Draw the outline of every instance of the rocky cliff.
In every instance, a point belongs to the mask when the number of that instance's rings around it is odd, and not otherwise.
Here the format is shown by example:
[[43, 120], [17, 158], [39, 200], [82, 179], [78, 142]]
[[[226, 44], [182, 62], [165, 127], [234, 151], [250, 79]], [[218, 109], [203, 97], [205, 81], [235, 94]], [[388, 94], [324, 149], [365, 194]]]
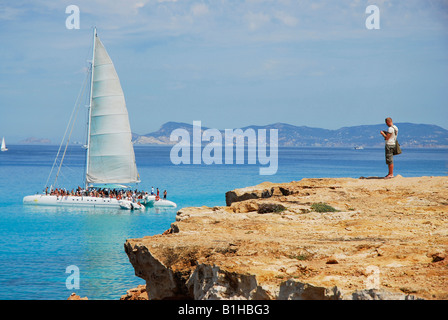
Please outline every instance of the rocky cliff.
[[227, 207], [184, 208], [179, 211], [170, 229], [161, 235], [127, 240], [124, 247], [137, 276], [146, 280], [146, 293], [149, 299], [386, 299], [448, 299], [448, 177], [432, 177], [404, 178], [399, 176], [392, 179], [304, 179], [300, 181], [281, 184], [265, 183], [252, 187], [230, 191], [226, 195]]

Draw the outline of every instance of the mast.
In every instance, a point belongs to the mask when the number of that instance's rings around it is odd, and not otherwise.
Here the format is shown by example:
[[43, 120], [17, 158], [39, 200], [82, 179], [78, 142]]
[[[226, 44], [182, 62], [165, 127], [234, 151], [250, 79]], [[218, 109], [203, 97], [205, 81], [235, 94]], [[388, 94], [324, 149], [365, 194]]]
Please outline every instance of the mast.
[[91, 73], [90, 93], [89, 106], [88, 117], [88, 121], [87, 128], [88, 126], [87, 139], [87, 146], [86, 165], [85, 184], [85, 188], [86, 190], [88, 186], [87, 175], [89, 171], [89, 166], [90, 146], [90, 142], [91, 120], [92, 103], [93, 99], [93, 91], [94, 73], [95, 53], [96, 35], [97, 37], [96, 27], [94, 27], [93, 34], [93, 48], [92, 52]]

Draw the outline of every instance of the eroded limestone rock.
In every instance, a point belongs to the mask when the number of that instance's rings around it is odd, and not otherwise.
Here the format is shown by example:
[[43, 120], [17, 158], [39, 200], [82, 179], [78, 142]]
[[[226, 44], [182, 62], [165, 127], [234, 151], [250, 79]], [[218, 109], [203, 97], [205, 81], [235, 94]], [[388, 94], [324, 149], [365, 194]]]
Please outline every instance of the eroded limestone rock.
[[[224, 207], [182, 208], [170, 228], [162, 235], [126, 240], [125, 249], [138, 277], [145, 279], [149, 299], [350, 299], [448, 299], [448, 215], [448, 177], [426, 177], [408, 178], [398, 177], [390, 180], [376, 179], [309, 179], [283, 184], [264, 183], [258, 186], [235, 190], [225, 196], [230, 206]], [[323, 202], [335, 207], [337, 212], [314, 212], [311, 204]], [[258, 208], [279, 203], [283, 209], [260, 214]]]

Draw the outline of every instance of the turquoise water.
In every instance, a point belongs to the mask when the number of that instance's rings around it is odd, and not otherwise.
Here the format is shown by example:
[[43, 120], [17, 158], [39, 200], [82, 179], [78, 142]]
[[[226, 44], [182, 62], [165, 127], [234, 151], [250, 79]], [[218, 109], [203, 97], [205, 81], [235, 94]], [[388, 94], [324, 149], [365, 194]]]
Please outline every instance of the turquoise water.
[[[137, 188], [148, 191], [152, 187], [168, 191], [168, 198], [178, 204], [178, 208], [158, 211], [152, 208], [142, 212], [105, 209], [76, 209], [24, 206], [22, 202], [23, 196], [42, 191], [54, 160], [57, 150], [57, 146], [19, 146], [9, 145], [9, 151], [0, 153], [0, 268], [0, 299], [66, 299], [73, 292], [91, 299], [117, 299], [129, 289], [145, 282], [136, 276], [123, 248], [126, 239], [158, 234], [169, 228], [179, 208], [190, 206], [206, 206], [225, 205], [225, 192], [237, 188], [254, 185], [265, 181], [280, 182], [296, 181], [306, 177], [339, 177], [384, 176], [387, 172], [383, 149], [371, 149], [357, 150], [346, 148], [279, 148], [278, 173], [272, 176], [259, 176], [259, 165], [173, 165], [169, 159], [170, 147], [135, 147], [136, 159], [142, 181]], [[448, 174], [448, 149], [404, 149], [403, 154], [395, 157], [395, 173], [405, 177], [418, 176], [439, 176]], [[82, 185], [85, 157], [83, 148], [70, 146], [58, 184], [69, 189]], [[80, 274], [80, 289], [67, 289], [66, 280], [69, 275], [65, 269], [72, 265], [78, 266]]]

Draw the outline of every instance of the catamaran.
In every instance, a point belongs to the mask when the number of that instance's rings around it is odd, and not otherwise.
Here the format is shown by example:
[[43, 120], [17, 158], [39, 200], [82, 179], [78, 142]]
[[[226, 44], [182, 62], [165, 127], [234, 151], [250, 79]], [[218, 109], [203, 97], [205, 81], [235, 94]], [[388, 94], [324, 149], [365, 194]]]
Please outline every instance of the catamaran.
[[5, 142], [5, 138], [3, 137], [2, 139], [1, 148], [0, 150], [3, 152], [7, 151], [8, 149], [6, 146]]
[[[119, 208], [134, 210], [142, 209], [147, 205], [157, 207], [177, 207], [174, 202], [164, 199], [157, 199], [145, 193], [122, 192], [118, 193], [114, 190], [128, 188], [128, 184], [135, 184], [140, 182], [136, 164], [128, 113], [120, 81], [112, 61], [94, 27], [92, 59], [89, 72], [90, 88], [88, 127], [86, 150], [85, 189], [79, 190], [75, 193], [55, 188], [50, 185], [50, 193], [45, 187], [46, 193], [25, 196], [23, 200], [24, 204], [51, 206], [73, 206]], [[70, 138], [69, 135], [62, 158], [64, 158]], [[61, 160], [54, 184], [56, 186], [57, 178], [62, 164]], [[58, 157], [62, 147], [62, 142], [58, 152]]]

